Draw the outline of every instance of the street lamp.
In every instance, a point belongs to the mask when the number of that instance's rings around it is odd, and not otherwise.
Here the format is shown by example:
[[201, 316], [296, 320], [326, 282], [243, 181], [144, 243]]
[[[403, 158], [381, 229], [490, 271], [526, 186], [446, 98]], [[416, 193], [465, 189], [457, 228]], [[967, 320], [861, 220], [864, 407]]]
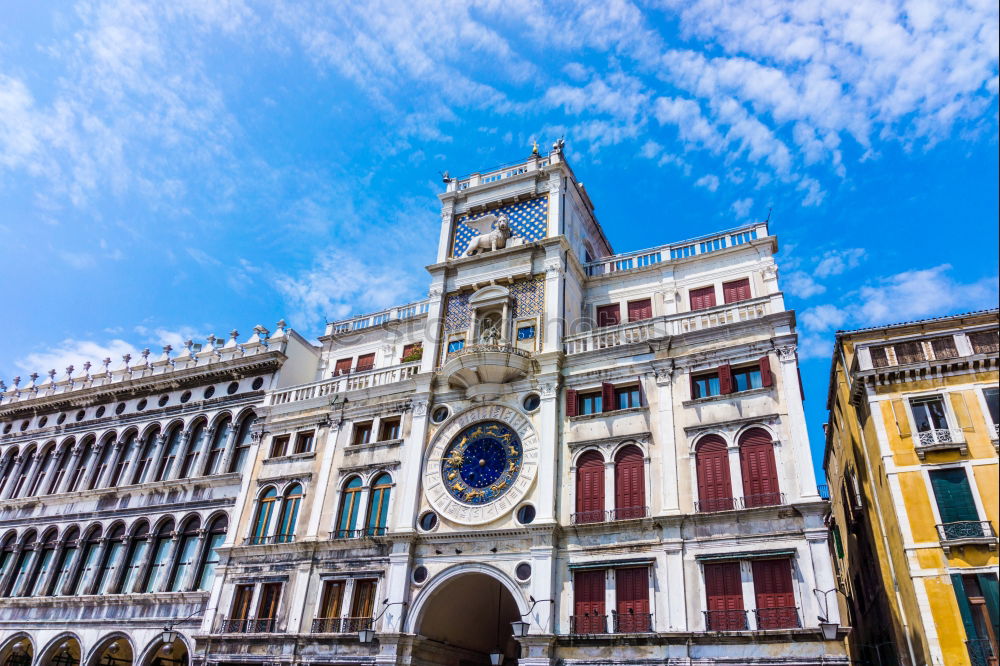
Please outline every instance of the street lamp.
[[388, 598], [382, 603], [386, 603], [386, 605], [378, 616], [373, 619], [368, 627], [359, 629], [358, 632], [358, 639], [360, 643], [370, 643], [374, 640], [375, 632], [373, 628], [376, 622], [384, 615], [388, 608], [394, 605], [407, 605], [406, 601], [388, 603]]
[[499, 646], [492, 651], [489, 655], [491, 666], [501, 666], [504, 657], [504, 653], [500, 651]]
[[537, 603], [544, 602], [551, 602], [551, 599], [535, 600], [533, 597], [529, 596], [529, 600], [533, 603], [527, 612], [511, 623], [513, 636], [517, 638], [521, 638], [526, 637], [530, 628], [530, 623], [524, 620], [524, 617], [528, 617]]
[[178, 624], [183, 622], [199, 614], [206, 612], [208, 609], [202, 608], [175, 622], [166, 624], [161, 631], [160, 637], [162, 645], [170, 645], [178, 638], [178, 632], [173, 628]]
[[826, 621], [826, 618], [820, 618], [820, 626], [824, 640], [836, 640], [839, 623], [831, 622]]

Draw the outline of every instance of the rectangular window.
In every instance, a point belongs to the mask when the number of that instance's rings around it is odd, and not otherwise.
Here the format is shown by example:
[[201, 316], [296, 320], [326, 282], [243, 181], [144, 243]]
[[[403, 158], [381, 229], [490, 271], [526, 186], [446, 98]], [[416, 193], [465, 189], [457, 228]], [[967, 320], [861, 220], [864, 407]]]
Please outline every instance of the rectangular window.
[[692, 398], [695, 399], [720, 395], [721, 391], [720, 381], [718, 373], [712, 373], [692, 376]]
[[422, 343], [419, 342], [410, 344], [404, 346], [402, 355], [401, 362], [406, 363], [416, 361], [422, 359]]
[[237, 620], [244, 620], [248, 618], [249, 614], [249, 610], [254, 590], [254, 586], [249, 584], [235, 586], [230, 615], [230, 619]]
[[[985, 388], [983, 393], [990, 417], [995, 429], [1000, 423], [1000, 389], [996, 388]], [[996, 429], [993, 434], [996, 436]]]
[[366, 444], [370, 442], [372, 431], [372, 421], [354, 424], [352, 443], [356, 445]]
[[754, 589], [756, 600], [757, 629], [774, 629], [795, 628], [799, 626], [798, 608], [796, 608], [791, 571], [791, 559], [772, 559], [770, 560], [756, 560], [752, 562]]
[[379, 441], [386, 441], [400, 439], [401, 420], [397, 416], [396, 418], [384, 419], [381, 421], [380, 428]]
[[888, 367], [889, 363], [886, 346], [879, 346], [877, 347], [872, 347], [869, 349], [872, 362], [874, 368]]
[[706, 595], [706, 628], [710, 631], [739, 631], [748, 629], [744, 605], [739, 562], [725, 562], [721, 563], [704, 563], [704, 572]]
[[529, 326], [522, 326], [517, 329], [517, 339], [522, 340], [535, 339], [535, 328], [534, 324]]
[[270, 454], [270, 457], [279, 457], [287, 455], [288, 446], [290, 439], [290, 435], [282, 435], [276, 436], [272, 439]]
[[[257, 613], [257, 620], [272, 620], [277, 617], [277, 612], [283, 583], [277, 582], [262, 584]], [[273, 630], [272, 626], [269, 630]]]
[[[949, 428], [943, 400], [940, 396], [930, 398], [912, 399], [910, 402], [914, 420], [918, 433], [929, 433], [929, 437], [935, 441], [939, 441], [937, 436], [943, 434], [937, 431], [947, 431]], [[922, 444], [925, 438], [921, 436]]]
[[1000, 351], [1000, 333], [997, 331], [983, 331], [969, 334], [968, 338], [973, 348], [974, 354], [994, 354]]
[[334, 376], [345, 375], [350, 373], [352, 364], [352, 358], [346, 358], [337, 360], [335, 366], [333, 373]]
[[577, 634], [600, 634], [607, 633], [606, 618], [605, 584], [606, 572], [602, 570], [583, 570], [574, 572], [573, 588], [574, 596], [574, 608], [571, 626], [571, 632]]
[[894, 347], [897, 360], [897, 364], [908, 364], [920, 362], [925, 360], [925, 355], [922, 345], [918, 342], [913, 342], [897, 343]]
[[931, 339], [931, 345], [935, 359], [944, 359], [955, 358], [959, 356], [954, 340], [952, 336]]
[[734, 390], [738, 392], [752, 389], [761, 388], [763, 385], [761, 372], [758, 365], [741, 368], [736, 368], [732, 370], [732, 378]]
[[1000, 604], [998, 600], [998, 578], [992, 574], [951, 575], [966, 635], [966, 643], [973, 664], [997, 664], [996, 656], [1000, 656], [998, 646], [998, 618], [1000, 618]]
[[454, 353], [460, 351], [464, 348], [465, 340], [463, 339], [457, 339], [455, 340], [451, 340], [448, 344], [447, 353]]
[[597, 326], [602, 327], [617, 326], [620, 322], [620, 306], [616, 304], [597, 306], [596, 312]]
[[723, 283], [724, 303], [732, 303], [747, 300], [751, 298], [750, 287], [750, 283], [748, 278], [744, 278], [739, 280]]
[[360, 372], [370, 370], [374, 368], [375, 360], [375, 354], [373, 353], [358, 356], [356, 371]]
[[317, 617], [323, 619], [332, 619], [341, 617], [344, 589], [345, 585], [343, 581], [326, 581], [323, 585], [320, 608]]
[[645, 299], [637, 301], [628, 302], [628, 312], [629, 322], [642, 321], [653, 317], [651, 299]]
[[702, 287], [704, 288], [693, 289], [689, 291], [690, 309], [694, 311], [714, 307], [716, 304], [714, 286]]
[[295, 442], [294, 453], [307, 453], [313, 451], [314, 431], [303, 432], [297, 433]]
[[614, 633], [642, 633], [652, 631], [649, 601], [649, 591], [648, 568], [644, 567], [615, 569], [616, 600], [617, 612], [615, 619]]
[[583, 415], [599, 413], [603, 411], [602, 392], [591, 392], [578, 394], [579, 408], [576, 414]]
[[962, 522], [979, 521], [979, 517], [969, 483], [966, 470], [962, 467], [929, 471], [929, 475], [942, 523], [946, 524]]
[[618, 409], [625, 409], [642, 406], [641, 403], [640, 392], [638, 386], [626, 388], [615, 388], [615, 401]]
[[352, 603], [351, 616], [355, 618], [372, 618], [374, 612], [377, 581], [373, 580], [359, 580], [355, 582]]

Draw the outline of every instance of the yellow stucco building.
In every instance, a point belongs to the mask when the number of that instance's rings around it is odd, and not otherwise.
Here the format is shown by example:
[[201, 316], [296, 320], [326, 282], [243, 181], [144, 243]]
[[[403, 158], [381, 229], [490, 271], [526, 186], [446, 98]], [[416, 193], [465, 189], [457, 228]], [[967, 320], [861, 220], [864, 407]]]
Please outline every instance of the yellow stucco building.
[[996, 665], [998, 654], [998, 423], [998, 310], [988, 311], [838, 333], [831, 367], [824, 465], [830, 486], [833, 512], [830, 519], [839, 589], [825, 593], [831, 605], [835, 596], [854, 629], [848, 639], [852, 658], [859, 664]]

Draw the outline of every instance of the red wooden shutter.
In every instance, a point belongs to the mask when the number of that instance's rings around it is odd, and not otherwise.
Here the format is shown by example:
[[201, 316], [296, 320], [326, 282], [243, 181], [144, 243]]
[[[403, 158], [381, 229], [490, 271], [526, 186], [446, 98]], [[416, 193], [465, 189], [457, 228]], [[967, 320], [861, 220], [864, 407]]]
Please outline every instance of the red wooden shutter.
[[698, 310], [716, 306], [715, 295], [714, 285], [702, 288], [690, 290], [689, 294], [690, 300], [690, 310]]
[[734, 281], [723, 284], [724, 298], [726, 304], [750, 299], [750, 286], [748, 277], [743, 279]]
[[614, 326], [620, 324], [620, 306], [617, 304], [612, 304], [597, 307], [597, 323], [598, 327]]
[[619, 452], [615, 460], [615, 518], [620, 519], [640, 518], [645, 516], [644, 475], [644, 461], [642, 452], [638, 447], [628, 446]]
[[604, 382], [601, 386], [602, 390], [602, 412], [608, 412], [617, 410], [618, 407], [615, 398], [615, 393], [613, 384]]
[[650, 631], [648, 583], [648, 567], [615, 569], [617, 624], [616, 633], [638, 633]]
[[352, 362], [351, 358], [337, 360], [335, 366], [333, 375], [335, 376], [346, 374], [350, 372]]
[[566, 403], [565, 408], [567, 417], [573, 417], [578, 415], [578, 398], [577, 391], [573, 389], [566, 389]]
[[776, 629], [798, 626], [798, 620], [791, 574], [791, 561], [787, 559], [775, 559], [773, 560], [756, 560], [752, 562], [753, 577], [759, 629]]
[[706, 628], [712, 631], [740, 630], [745, 628], [745, 619], [739, 562], [725, 562], [721, 563], [704, 563], [704, 571], [708, 614]]
[[735, 389], [732, 375], [731, 366], [728, 364], [724, 364], [718, 368], [719, 379], [720, 383], [720, 394], [728, 394], [733, 393]]
[[375, 355], [376, 354], [372, 353], [359, 356], [357, 363], [357, 371], [371, 370], [374, 366]]
[[740, 439], [740, 454], [744, 493], [744, 499], [746, 507], [766, 506], [780, 504], [780, 492], [772, 442], [768, 432], [755, 428], [746, 432]]
[[771, 372], [769, 356], [765, 355], [759, 361], [762, 382], [762, 386], [769, 387], [773, 385], [773, 377]]
[[731, 480], [729, 469], [727, 446], [723, 438], [713, 435], [708, 435], [699, 442], [696, 453], [696, 464], [699, 506], [700, 511], [713, 511], [728, 510], [733, 508]]
[[605, 467], [603, 457], [595, 451], [585, 453], [579, 460], [577, 472], [577, 489], [576, 508], [578, 516], [576, 522], [580, 523], [591, 522], [602, 522], [604, 518], [604, 475]]
[[651, 299], [645, 299], [628, 303], [628, 313], [629, 321], [632, 322], [639, 321], [652, 318], [652, 310]]
[[576, 633], [605, 633], [605, 570], [586, 570], [574, 572], [574, 629]]

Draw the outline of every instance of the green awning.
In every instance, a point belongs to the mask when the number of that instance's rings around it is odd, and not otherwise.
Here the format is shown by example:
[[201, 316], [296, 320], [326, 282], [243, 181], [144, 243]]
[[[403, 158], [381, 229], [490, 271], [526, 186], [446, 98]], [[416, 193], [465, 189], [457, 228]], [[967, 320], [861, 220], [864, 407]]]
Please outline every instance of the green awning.
[[628, 559], [606, 560], [595, 562], [591, 562], [569, 563], [569, 570], [582, 570], [603, 569], [648, 565], [654, 564], [655, 559], [650, 557], [648, 558], [636, 558]]
[[780, 550], [732, 552], [704, 554], [699, 554], [695, 556], [695, 560], [702, 561], [737, 560], [760, 559], [769, 559], [785, 557], [794, 557], [797, 551], [790, 549], [784, 549]]

